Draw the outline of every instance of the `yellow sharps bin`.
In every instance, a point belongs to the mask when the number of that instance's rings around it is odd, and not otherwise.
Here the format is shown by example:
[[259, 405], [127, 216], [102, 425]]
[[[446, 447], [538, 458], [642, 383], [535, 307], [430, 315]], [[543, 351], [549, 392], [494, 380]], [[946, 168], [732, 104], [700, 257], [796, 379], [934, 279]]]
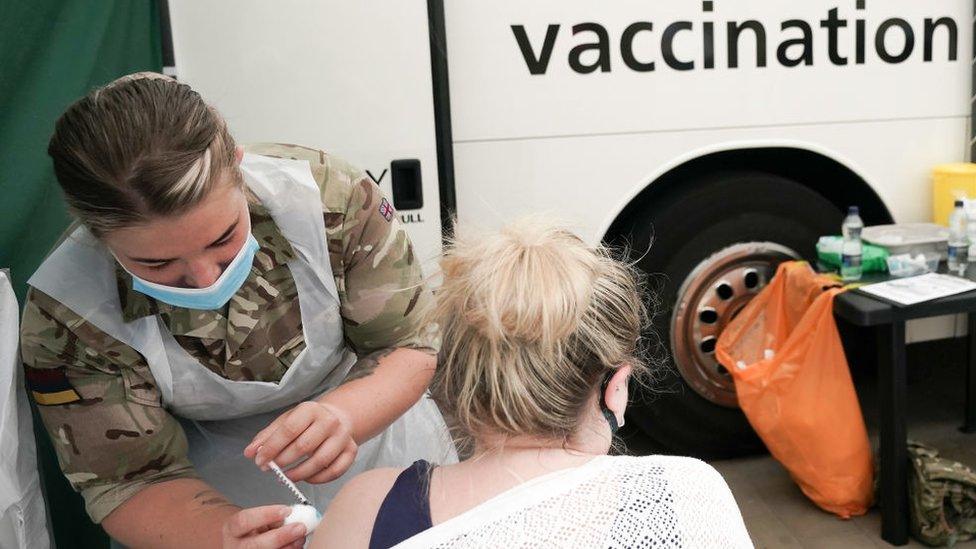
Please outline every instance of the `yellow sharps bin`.
[[962, 198], [976, 199], [976, 163], [949, 163], [933, 167], [933, 222], [943, 225], [948, 225], [948, 218], [954, 206], [954, 200]]

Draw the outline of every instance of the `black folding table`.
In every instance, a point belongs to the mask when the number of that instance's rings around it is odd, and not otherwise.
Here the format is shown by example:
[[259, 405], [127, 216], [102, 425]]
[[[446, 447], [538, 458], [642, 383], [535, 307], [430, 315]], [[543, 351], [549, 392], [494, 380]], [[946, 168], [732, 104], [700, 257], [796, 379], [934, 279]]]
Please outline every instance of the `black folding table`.
[[966, 433], [976, 432], [976, 335], [976, 291], [969, 292], [908, 306], [898, 306], [854, 289], [836, 296], [834, 304], [834, 314], [857, 326], [877, 328], [878, 334], [878, 346], [877, 353], [879, 377], [880, 433], [880, 501], [882, 517], [882, 538], [893, 545], [905, 545], [908, 541], [909, 514], [907, 434], [906, 419], [906, 324], [908, 320], [963, 313], [968, 314], [968, 351], [966, 375], [964, 420], [961, 430]]

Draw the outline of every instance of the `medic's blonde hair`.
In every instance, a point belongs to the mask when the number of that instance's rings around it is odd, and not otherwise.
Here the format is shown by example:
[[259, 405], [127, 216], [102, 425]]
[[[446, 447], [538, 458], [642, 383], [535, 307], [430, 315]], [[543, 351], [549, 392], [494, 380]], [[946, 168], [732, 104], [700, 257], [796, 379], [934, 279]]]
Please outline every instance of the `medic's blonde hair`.
[[431, 396], [455, 425], [459, 442], [468, 443], [484, 434], [523, 435], [566, 440], [578, 430], [585, 408], [605, 374], [625, 363], [631, 365], [638, 380], [647, 372], [637, 346], [647, 318], [639, 276], [632, 267], [613, 258], [604, 247], [590, 247], [568, 230], [543, 217], [521, 219], [497, 231], [480, 231], [459, 227], [441, 262], [443, 280], [427, 320], [441, 329], [441, 344], [437, 368], [430, 387]]
[[235, 167], [235, 144], [221, 116], [187, 85], [161, 74], [144, 72], [125, 76], [93, 91], [70, 106], [57, 122], [47, 150], [53, 161], [55, 174], [63, 192], [70, 211], [96, 235], [145, 222], [155, 217], [181, 214], [196, 205], [223, 180], [235, 185], [244, 185], [239, 172]]

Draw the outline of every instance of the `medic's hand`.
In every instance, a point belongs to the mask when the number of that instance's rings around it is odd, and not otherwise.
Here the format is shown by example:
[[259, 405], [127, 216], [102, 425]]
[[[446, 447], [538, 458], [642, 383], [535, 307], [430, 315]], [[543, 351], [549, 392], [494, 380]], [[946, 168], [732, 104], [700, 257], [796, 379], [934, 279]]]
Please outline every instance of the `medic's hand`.
[[309, 458], [285, 473], [293, 482], [302, 480], [312, 483], [325, 483], [340, 477], [353, 463], [359, 447], [352, 436], [350, 421], [338, 410], [330, 405], [314, 401], [306, 401], [278, 417], [267, 427], [258, 433], [244, 451], [246, 457], [254, 459], [259, 467], [267, 470], [267, 463], [273, 459], [283, 470], [303, 458]]
[[304, 525], [299, 523], [283, 526], [283, 520], [291, 511], [290, 507], [282, 505], [267, 506], [244, 509], [229, 517], [222, 526], [223, 548], [259, 549], [303, 548], [306, 533]]

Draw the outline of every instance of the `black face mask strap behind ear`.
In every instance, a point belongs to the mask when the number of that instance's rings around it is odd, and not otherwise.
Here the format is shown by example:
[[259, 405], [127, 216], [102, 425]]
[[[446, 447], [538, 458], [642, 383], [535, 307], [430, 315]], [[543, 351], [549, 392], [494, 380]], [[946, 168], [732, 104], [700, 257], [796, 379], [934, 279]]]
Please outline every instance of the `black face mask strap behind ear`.
[[618, 431], [619, 425], [616, 416], [608, 407], [606, 401], [606, 390], [613, 376], [616, 372], [612, 370], [605, 375], [600, 387], [600, 404], [601, 410], [610, 427], [611, 433], [613, 436]]

